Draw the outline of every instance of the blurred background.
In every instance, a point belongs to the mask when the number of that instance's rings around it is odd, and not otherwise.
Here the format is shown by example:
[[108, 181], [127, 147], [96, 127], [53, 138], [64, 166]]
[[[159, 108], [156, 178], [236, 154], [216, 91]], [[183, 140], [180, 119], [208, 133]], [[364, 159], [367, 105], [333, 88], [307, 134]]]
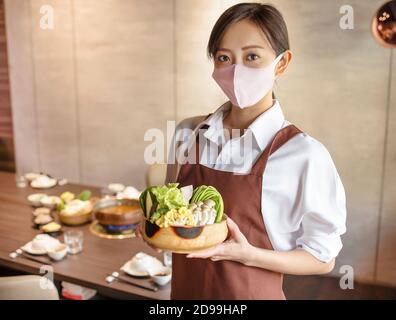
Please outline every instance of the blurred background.
[[[0, 170], [18, 172], [47, 172], [58, 177], [65, 177], [71, 182], [98, 185], [115, 181], [144, 188], [146, 166], [143, 156], [145, 147], [144, 134], [150, 128], [166, 129], [166, 120], [179, 121], [187, 117], [210, 113], [227, 100], [211, 77], [212, 65], [206, 56], [206, 44], [215, 21], [226, 8], [241, 1], [210, 0], [0, 0]], [[291, 43], [295, 58], [286, 75], [278, 80], [275, 91], [288, 119], [326, 145], [331, 153], [347, 192], [348, 208], [348, 230], [343, 239], [345, 244], [332, 275], [341, 277], [340, 266], [352, 265], [357, 280], [364, 283], [396, 288], [396, 66], [394, 49], [381, 46], [371, 34], [371, 21], [385, 0], [334, 0], [328, 1], [302, 0], [271, 0], [273, 4], [282, 12], [288, 25]], [[50, 5], [54, 11], [54, 29], [44, 29], [40, 27], [42, 5]], [[353, 29], [340, 28], [340, 20], [345, 15], [340, 8], [346, 4], [353, 9]]]

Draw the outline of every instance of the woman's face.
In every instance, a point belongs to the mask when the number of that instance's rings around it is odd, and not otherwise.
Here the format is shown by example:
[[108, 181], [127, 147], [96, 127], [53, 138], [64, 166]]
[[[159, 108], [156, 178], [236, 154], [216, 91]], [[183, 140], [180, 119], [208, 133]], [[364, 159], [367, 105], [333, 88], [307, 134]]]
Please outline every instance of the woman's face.
[[276, 54], [263, 32], [256, 24], [249, 20], [245, 19], [230, 25], [227, 29], [220, 43], [219, 48], [214, 57], [214, 67], [219, 68], [226, 67], [233, 64], [243, 64], [246, 66], [256, 68], [262, 68], [267, 66], [276, 58]]

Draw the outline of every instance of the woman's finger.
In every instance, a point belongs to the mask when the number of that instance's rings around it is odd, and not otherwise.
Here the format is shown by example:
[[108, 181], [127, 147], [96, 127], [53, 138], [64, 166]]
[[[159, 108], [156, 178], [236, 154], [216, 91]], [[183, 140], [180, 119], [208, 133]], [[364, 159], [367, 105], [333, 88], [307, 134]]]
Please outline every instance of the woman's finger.
[[227, 225], [229, 229], [232, 238], [233, 238], [237, 241], [243, 241], [246, 239], [245, 237], [240, 230], [238, 226], [231, 218], [227, 218]]
[[212, 261], [218, 261], [225, 260], [229, 260], [229, 259], [228, 257], [220, 256], [214, 256], [210, 258]]

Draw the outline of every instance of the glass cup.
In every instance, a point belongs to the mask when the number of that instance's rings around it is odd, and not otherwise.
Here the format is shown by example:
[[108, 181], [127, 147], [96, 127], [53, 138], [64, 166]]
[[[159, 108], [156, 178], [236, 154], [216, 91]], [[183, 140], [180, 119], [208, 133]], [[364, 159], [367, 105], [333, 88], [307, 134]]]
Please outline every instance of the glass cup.
[[71, 254], [76, 254], [82, 251], [83, 247], [83, 232], [79, 230], [69, 230], [71, 231], [66, 231], [64, 234], [64, 241], [68, 248], [68, 252]]
[[164, 265], [168, 267], [172, 267], [172, 252], [170, 251], [164, 251], [163, 256], [164, 261]]
[[23, 188], [27, 187], [28, 183], [28, 182], [25, 176], [23, 175], [21, 175], [17, 174], [15, 179], [16, 181], [16, 186], [19, 188]]

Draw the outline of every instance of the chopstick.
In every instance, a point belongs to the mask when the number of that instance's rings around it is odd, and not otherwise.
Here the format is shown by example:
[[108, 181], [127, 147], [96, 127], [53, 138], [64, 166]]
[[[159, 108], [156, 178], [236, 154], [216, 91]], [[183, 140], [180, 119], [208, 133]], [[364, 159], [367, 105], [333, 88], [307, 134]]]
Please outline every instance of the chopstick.
[[37, 262], [42, 264], [51, 265], [51, 264], [48, 260], [46, 261], [43, 260], [32, 256], [24, 252], [23, 252], [19, 255], [29, 260]]
[[141, 288], [156, 292], [157, 290], [158, 292], [158, 287], [155, 285], [146, 284], [138, 283], [132, 280], [127, 277], [123, 276], [119, 274], [116, 276], [114, 276], [114, 272], [113, 274], [109, 274], [109, 276], [113, 277], [116, 279]]

